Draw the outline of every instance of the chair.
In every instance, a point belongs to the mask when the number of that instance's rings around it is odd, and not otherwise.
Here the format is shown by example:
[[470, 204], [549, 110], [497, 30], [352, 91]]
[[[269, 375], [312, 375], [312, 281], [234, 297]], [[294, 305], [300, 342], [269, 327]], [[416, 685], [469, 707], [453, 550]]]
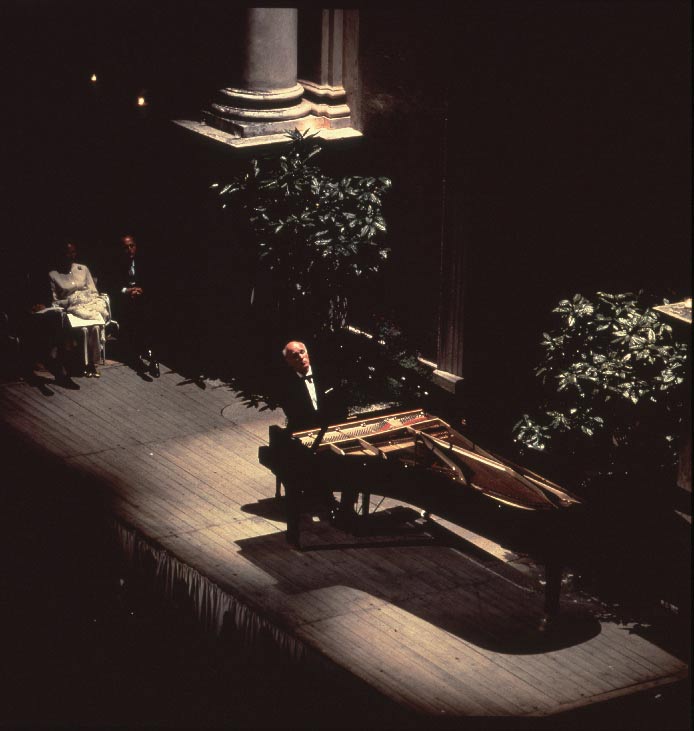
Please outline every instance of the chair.
[[105, 293], [100, 293], [106, 304], [108, 312], [108, 315], [100, 332], [101, 358], [102, 365], [106, 360], [106, 343], [110, 340], [117, 340], [120, 328], [118, 321], [113, 319], [112, 316], [109, 294]]
[[98, 295], [105, 301], [107, 312], [107, 316], [94, 320], [85, 320], [74, 315], [67, 313], [68, 322], [74, 331], [78, 329], [82, 331], [83, 353], [83, 364], [86, 368], [88, 364], [88, 332], [89, 328], [94, 326], [98, 327], [99, 333], [100, 361], [103, 365], [106, 361], [106, 344], [108, 340], [115, 339], [119, 329], [118, 322], [112, 319], [109, 294], [101, 293]]

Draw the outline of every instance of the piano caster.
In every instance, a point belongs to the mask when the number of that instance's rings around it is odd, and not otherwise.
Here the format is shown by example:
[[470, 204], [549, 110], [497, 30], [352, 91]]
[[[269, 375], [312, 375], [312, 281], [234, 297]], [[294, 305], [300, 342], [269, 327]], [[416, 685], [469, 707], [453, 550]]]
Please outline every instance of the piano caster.
[[357, 528], [356, 524], [358, 515], [352, 510], [354, 509], [340, 503], [336, 503], [330, 510], [330, 524], [341, 530], [354, 534]]
[[550, 623], [559, 616], [560, 606], [560, 598], [563, 568], [562, 562], [554, 557], [546, 558], [545, 571], [545, 589], [544, 612], [546, 623]]
[[537, 628], [539, 632], [544, 633], [548, 633], [552, 631], [556, 625], [556, 615], [549, 615], [545, 614], [541, 619]]

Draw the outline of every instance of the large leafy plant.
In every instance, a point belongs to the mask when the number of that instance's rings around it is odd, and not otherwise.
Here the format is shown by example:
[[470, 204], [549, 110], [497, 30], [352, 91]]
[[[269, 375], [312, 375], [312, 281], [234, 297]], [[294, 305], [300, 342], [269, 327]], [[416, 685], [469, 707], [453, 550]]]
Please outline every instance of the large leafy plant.
[[382, 319], [375, 323], [373, 334], [363, 332], [351, 327], [333, 334], [322, 342], [323, 349], [331, 360], [341, 368], [343, 378], [342, 389], [350, 407], [358, 408], [365, 407], [373, 408], [375, 404], [409, 407], [425, 399], [431, 389], [428, 369], [419, 363], [415, 347], [407, 335], [393, 321]]
[[549, 452], [561, 461], [574, 477], [587, 470], [604, 474], [646, 472], [673, 466], [676, 460], [676, 439], [686, 403], [684, 384], [687, 353], [686, 346], [673, 340], [671, 328], [656, 311], [639, 303], [639, 295], [598, 293], [591, 300], [577, 293], [571, 300], [562, 300], [553, 310], [559, 321], [557, 329], [543, 335], [544, 359], [535, 372], [541, 383], [542, 403], [535, 415], [524, 414], [514, 428], [514, 439], [525, 449]]
[[249, 170], [225, 184], [214, 183], [225, 208], [239, 221], [251, 240], [259, 270], [269, 281], [276, 312], [296, 322], [311, 321], [317, 331], [334, 331], [345, 325], [349, 299], [388, 257], [389, 250], [382, 242], [387, 228], [382, 212], [382, 198], [391, 185], [390, 179], [352, 176], [337, 179], [326, 175], [313, 162], [322, 149], [308, 135], [296, 131], [291, 133], [289, 149], [274, 157], [250, 160]]

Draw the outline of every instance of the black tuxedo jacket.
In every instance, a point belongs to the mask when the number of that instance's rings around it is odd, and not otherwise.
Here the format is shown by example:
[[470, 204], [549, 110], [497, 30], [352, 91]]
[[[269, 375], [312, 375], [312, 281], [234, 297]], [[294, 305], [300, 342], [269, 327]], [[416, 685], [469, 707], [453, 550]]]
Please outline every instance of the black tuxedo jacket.
[[117, 284], [119, 292], [125, 287], [140, 286], [147, 294], [150, 283], [148, 261], [146, 257], [136, 255], [134, 260], [135, 264], [135, 276], [131, 277], [129, 272], [132, 259], [126, 258], [121, 259], [119, 269], [117, 273], [118, 282]]
[[154, 267], [158, 267], [156, 260], [152, 260], [148, 253], [137, 253], [135, 257], [135, 277], [131, 277], [129, 273], [131, 260], [118, 251], [119, 255], [115, 256], [110, 260], [105, 277], [108, 291], [112, 298], [121, 294], [123, 288], [134, 286], [140, 286], [146, 294], [150, 296], [152, 288], [157, 284], [155, 275], [157, 271]]
[[[150, 259], [145, 255], [137, 254], [135, 258], [135, 274], [134, 278], [130, 276], [129, 271], [131, 261], [128, 257], [120, 256], [112, 262], [108, 273], [107, 290], [111, 298], [111, 305], [116, 319], [123, 316], [123, 310], [129, 308], [131, 302], [122, 293], [123, 288], [138, 286], [143, 289], [143, 295], [151, 305], [158, 297], [155, 291], [156, 279], [153, 275]], [[142, 301], [138, 301], [138, 305], [142, 306]]]
[[287, 426], [288, 430], [292, 432], [341, 422], [345, 419], [346, 411], [339, 385], [327, 375], [323, 376], [323, 372], [312, 366], [313, 376], [313, 382], [316, 390], [318, 410], [314, 410], [306, 384], [296, 373], [289, 368], [285, 368], [280, 378], [277, 399], [284, 411], [288, 421]]

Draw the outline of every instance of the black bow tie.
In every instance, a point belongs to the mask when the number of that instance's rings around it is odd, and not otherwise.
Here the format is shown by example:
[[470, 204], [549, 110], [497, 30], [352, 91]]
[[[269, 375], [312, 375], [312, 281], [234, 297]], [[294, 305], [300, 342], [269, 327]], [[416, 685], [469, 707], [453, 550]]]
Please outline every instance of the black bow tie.
[[306, 381], [313, 382], [313, 375], [302, 375], [301, 378]]

